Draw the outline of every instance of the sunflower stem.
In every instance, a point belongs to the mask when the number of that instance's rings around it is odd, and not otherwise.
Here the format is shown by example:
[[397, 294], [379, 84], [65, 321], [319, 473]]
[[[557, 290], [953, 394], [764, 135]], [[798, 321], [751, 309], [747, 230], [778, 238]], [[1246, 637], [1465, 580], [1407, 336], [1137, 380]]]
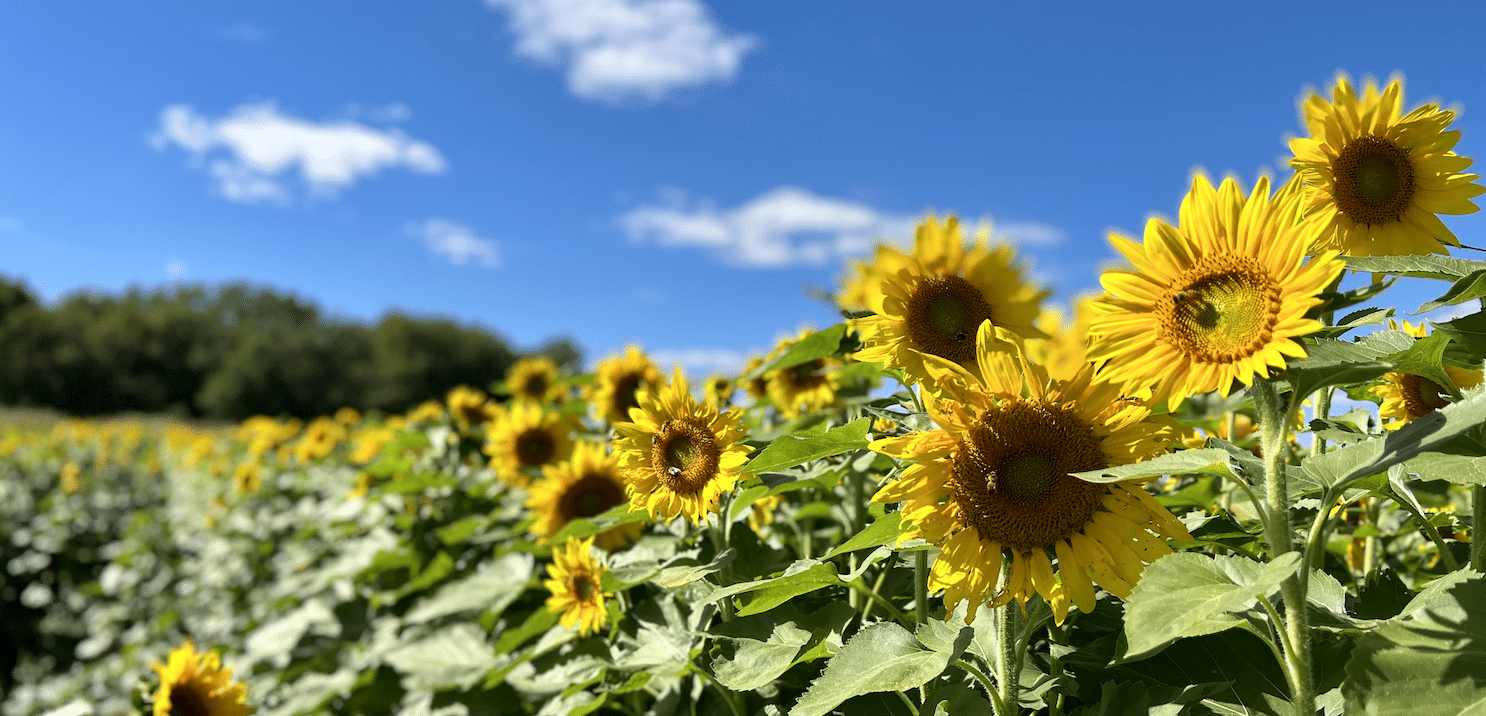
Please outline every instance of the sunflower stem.
[[1472, 489], [1472, 501], [1473, 521], [1471, 529], [1471, 547], [1470, 568], [1477, 571], [1486, 571], [1486, 544], [1482, 541], [1478, 532], [1482, 525], [1486, 525], [1486, 487], [1477, 486]]
[[[1277, 385], [1268, 379], [1259, 378], [1254, 381], [1252, 392], [1260, 422], [1263, 457], [1265, 464], [1265, 503], [1264, 532], [1273, 560], [1295, 551], [1294, 536], [1289, 500], [1286, 468], [1289, 447], [1287, 437], [1291, 415], [1282, 404]], [[1286, 643], [1285, 664], [1296, 715], [1311, 716], [1315, 713], [1315, 694], [1311, 662], [1311, 638], [1306, 607], [1306, 593], [1309, 565], [1303, 564], [1300, 571], [1286, 579], [1282, 586]]]
[[1008, 715], [1018, 702], [1019, 678], [1016, 667], [1017, 627], [1017, 611], [1019, 607], [1015, 600], [1008, 600], [1006, 604], [994, 609], [993, 615], [996, 620], [997, 654], [996, 675], [1000, 701], [1007, 710], [1002, 713]]
[[925, 624], [928, 620], [928, 590], [927, 585], [929, 572], [926, 552], [922, 550], [914, 553], [915, 618], [917, 624]]
[[956, 659], [954, 663], [973, 677], [986, 692], [992, 701], [993, 711], [998, 716], [1007, 716], [1007, 711], [998, 691], [988, 676], [973, 665], [962, 659]]

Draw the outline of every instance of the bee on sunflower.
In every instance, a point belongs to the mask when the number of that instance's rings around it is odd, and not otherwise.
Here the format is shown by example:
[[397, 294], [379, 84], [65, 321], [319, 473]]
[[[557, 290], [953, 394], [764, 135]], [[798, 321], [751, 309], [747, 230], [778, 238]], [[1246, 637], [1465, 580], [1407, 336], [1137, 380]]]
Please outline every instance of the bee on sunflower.
[[1147, 222], [1144, 245], [1115, 234], [1109, 237], [1115, 248], [1133, 265], [1133, 269], [1106, 271], [1100, 279], [1108, 295], [1094, 304], [1088, 358], [1105, 364], [1100, 368], [1107, 380], [1152, 387], [1154, 399], [1175, 408], [1188, 396], [1215, 390], [1227, 397], [1236, 381], [1245, 385], [1285, 365], [1286, 358], [1306, 356], [1296, 338], [1319, 330], [1323, 324], [1305, 315], [1345, 266], [1331, 250], [1304, 262], [1306, 248], [1320, 227], [1310, 219], [1300, 222], [1300, 190], [1293, 180], [1271, 197], [1267, 178], [1261, 178], [1247, 202], [1235, 180], [1226, 178], [1216, 191], [1204, 175], [1198, 174], [1182, 203], [1177, 227], [1154, 218]]
[[592, 554], [593, 537], [585, 539], [572, 539], [553, 552], [553, 561], [547, 568], [550, 579], [543, 581], [551, 594], [546, 603], [547, 610], [560, 614], [560, 623], [567, 628], [577, 628], [581, 637], [596, 633], [606, 625], [608, 617], [605, 598], [611, 594], [603, 591], [602, 584], [604, 575], [608, 573], [608, 568], [597, 561]]
[[198, 654], [192, 641], [187, 640], [182, 646], [170, 652], [165, 663], [155, 663], [150, 666], [158, 675], [161, 683], [153, 698], [153, 716], [245, 716], [256, 710], [246, 704], [247, 686], [233, 681], [231, 670], [222, 668], [220, 657], [214, 653]]
[[[1475, 387], [1481, 383], [1484, 372], [1444, 365], [1443, 369], [1454, 385], [1443, 386], [1428, 378], [1403, 372], [1389, 372], [1384, 375], [1382, 384], [1372, 387], [1370, 391], [1380, 399], [1379, 418], [1385, 420], [1383, 427], [1388, 430], [1396, 430], [1413, 421], [1450, 404], [1459, 390]], [[1401, 330], [1420, 340], [1430, 335], [1423, 324], [1416, 326], [1403, 321]], [[1390, 329], [1400, 330], [1399, 323], [1389, 319]]]
[[[903, 503], [901, 513], [907, 528], [899, 540], [920, 537], [942, 547], [928, 578], [930, 590], [942, 590], [947, 611], [968, 600], [967, 620], [973, 620], [979, 607], [989, 600], [994, 607], [1039, 593], [1051, 606], [1055, 622], [1062, 624], [1071, 604], [1087, 614], [1096, 606], [1095, 583], [1119, 598], [1127, 598], [1148, 563], [1171, 551], [1165, 538], [1191, 539], [1185, 527], [1135, 481], [1100, 484], [1083, 481], [1069, 474], [1131, 463], [1154, 456], [1180, 437], [1173, 423], [1155, 418], [1142, 402], [1123, 397], [1122, 386], [1097, 379], [1088, 365], [1070, 380], [1050, 379], [1043, 368], [1029, 363], [1011, 332], [984, 321], [977, 333], [975, 374], [935, 355], [924, 362], [940, 392], [925, 391], [926, 409], [940, 429], [875, 440], [869, 449], [912, 463], [900, 478], [881, 487], [871, 500], [883, 503]], [[998, 592], [997, 579], [1009, 559], [1009, 578]]]
[[[530, 529], [544, 543], [574, 519], [593, 517], [627, 501], [624, 480], [620, 472], [618, 454], [607, 452], [604, 444], [577, 442], [568, 460], [543, 468], [543, 478], [531, 485], [527, 507], [536, 515]], [[611, 552], [627, 547], [638, 538], [643, 528], [641, 523], [626, 523], [595, 535], [597, 546]]]
[[1324, 225], [1310, 248], [1316, 252], [1336, 250], [1347, 256], [1358, 256], [1448, 253], [1448, 247], [1461, 245], [1437, 214], [1469, 214], [1479, 209], [1470, 199], [1486, 192], [1477, 175], [1460, 173], [1473, 162], [1452, 152], [1461, 132], [1447, 130], [1455, 114], [1428, 103], [1402, 116], [1403, 79], [1395, 77], [1381, 91], [1372, 79], [1367, 80], [1362, 98], [1358, 98], [1345, 75], [1338, 75], [1330, 103], [1314, 92], [1301, 105], [1310, 137], [1292, 139], [1292, 165], [1307, 188], [1306, 219]]
[[630, 409], [639, 406], [638, 394], [641, 389], [655, 389], [664, 383], [664, 376], [639, 347], [628, 346], [624, 355], [608, 358], [596, 368], [593, 383], [585, 389], [585, 397], [593, 407], [598, 417], [612, 425], [630, 420]]
[[714, 403], [698, 403], [690, 392], [684, 375], [678, 367], [670, 384], [654, 392], [641, 392], [638, 408], [629, 411], [633, 421], [615, 424], [618, 435], [615, 443], [632, 508], [647, 510], [654, 520], [667, 521], [682, 514], [698, 525], [705, 521], [709, 513], [717, 512], [720, 496], [729, 492], [747, 475], [739, 472], [752, 448], [740, 442], [746, 432], [740, 423], [741, 411], [735, 407], [721, 412]]

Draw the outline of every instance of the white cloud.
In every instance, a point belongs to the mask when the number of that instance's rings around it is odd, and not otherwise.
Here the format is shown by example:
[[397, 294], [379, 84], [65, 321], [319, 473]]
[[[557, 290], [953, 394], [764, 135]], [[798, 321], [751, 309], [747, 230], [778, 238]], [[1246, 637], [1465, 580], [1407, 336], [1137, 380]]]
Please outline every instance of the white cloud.
[[510, 29], [517, 37], [516, 51], [525, 57], [566, 69], [569, 91], [583, 99], [614, 101], [638, 98], [656, 102], [674, 89], [730, 79], [737, 74], [743, 56], [758, 44], [750, 35], [724, 31], [714, 23], [699, 0], [485, 0], [488, 6], [507, 10], [511, 16]]
[[497, 268], [500, 264], [500, 257], [494, 241], [479, 236], [468, 226], [443, 219], [433, 218], [417, 224], [409, 224], [406, 228], [407, 234], [420, 238], [431, 251], [461, 266], [471, 263], [489, 268]]
[[316, 196], [330, 197], [362, 178], [396, 166], [427, 174], [440, 173], [445, 169], [444, 159], [434, 146], [408, 137], [399, 130], [380, 130], [350, 121], [317, 123], [283, 114], [271, 104], [243, 105], [222, 119], [211, 119], [184, 105], [172, 105], [163, 110], [159, 127], [150, 140], [157, 150], [175, 146], [190, 152], [217, 181], [220, 190], [228, 199], [249, 203], [264, 201], [286, 202], [294, 192], [290, 185], [294, 176]]
[[669, 375], [673, 366], [680, 365], [686, 374], [696, 380], [703, 380], [713, 375], [736, 376], [741, 372], [748, 359], [748, 354], [726, 349], [697, 349], [665, 350], [649, 351], [651, 359]]
[[993, 224], [994, 234], [998, 237], [1003, 237], [1020, 246], [1050, 247], [1060, 244], [1064, 238], [1064, 232], [1056, 227], [1035, 222], [1005, 222]]
[[168, 279], [173, 280], [179, 280], [187, 276], [189, 269], [183, 260], [173, 257], [166, 261], [165, 266], [165, 272]]

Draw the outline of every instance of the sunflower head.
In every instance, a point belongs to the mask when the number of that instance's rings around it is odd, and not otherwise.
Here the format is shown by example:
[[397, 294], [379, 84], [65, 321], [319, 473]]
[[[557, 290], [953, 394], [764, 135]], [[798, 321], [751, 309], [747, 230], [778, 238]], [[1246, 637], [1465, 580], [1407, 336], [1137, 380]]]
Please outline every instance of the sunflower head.
[[714, 404], [697, 402], [689, 391], [684, 375], [678, 367], [670, 384], [653, 393], [641, 393], [640, 407], [630, 412], [634, 422], [615, 424], [618, 435], [615, 443], [632, 508], [646, 510], [657, 521], [667, 521], [682, 513], [699, 525], [709, 513], [717, 511], [720, 496], [732, 491], [737, 482], [747, 476], [739, 472], [752, 448], [739, 443], [745, 431], [740, 424], [741, 412], [737, 407], [720, 412]]
[[1134, 268], [1104, 272], [1101, 281], [1109, 295], [1095, 304], [1088, 358], [1106, 363], [1101, 369], [1108, 380], [1153, 387], [1155, 401], [1165, 399], [1173, 409], [1189, 395], [1216, 390], [1227, 396], [1235, 381], [1248, 385], [1285, 364], [1286, 358], [1306, 355], [1295, 338], [1321, 329], [1321, 323], [1304, 315], [1345, 266], [1331, 251], [1305, 262], [1304, 250], [1316, 228], [1314, 221], [1298, 222], [1299, 191], [1292, 181], [1271, 198], [1267, 179], [1261, 179], [1247, 202], [1234, 179], [1226, 179], [1217, 190], [1199, 173], [1181, 207], [1178, 227], [1153, 218], [1147, 224], [1144, 245], [1114, 234], [1110, 240]]
[[594, 538], [572, 539], [553, 552], [553, 563], [547, 567], [550, 578], [543, 583], [551, 593], [546, 603], [547, 610], [560, 614], [560, 623], [569, 628], [576, 627], [582, 636], [598, 632], [607, 622], [606, 597], [611, 595], [602, 590], [603, 577], [609, 570], [597, 561], [592, 553]]
[[623, 356], [608, 358], [596, 368], [593, 384], [587, 388], [586, 395], [598, 417], [612, 424], [630, 420], [630, 410], [640, 405], [638, 395], [643, 390], [653, 390], [664, 383], [664, 375], [637, 346], [629, 346]]
[[188, 640], [170, 653], [165, 663], [155, 663], [150, 666], [159, 676], [161, 683], [154, 695], [153, 716], [245, 716], [256, 710], [246, 705], [247, 686], [233, 681], [231, 670], [222, 668], [219, 655], [212, 653], [198, 654], [192, 641]]
[[560, 373], [555, 363], [547, 356], [534, 356], [520, 359], [508, 370], [506, 378], [507, 389], [515, 400], [527, 400], [543, 404], [547, 404], [560, 401], [567, 388], [561, 381]]
[[[837, 388], [836, 371], [841, 365], [840, 361], [832, 358], [818, 358], [806, 362], [771, 371], [763, 376], [767, 392], [776, 409], [787, 419], [793, 420], [804, 414], [822, 410], [837, 404]], [[779, 355], [810, 334], [811, 330], [806, 329], [797, 338], [782, 340], [771, 355]]]
[[[1191, 538], [1183, 526], [1136, 482], [1089, 484], [1069, 474], [1134, 462], [1155, 455], [1179, 437], [1170, 422], [1153, 418], [1144, 403], [1124, 397], [1120, 386], [1095, 378], [1089, 365], [1069, 380], [1054, 379], [1024, 358], [1011, 333], [985, 322], [977, 333], [977, 371], [973, 374], [954, 363], [935, 357], [925, 362], [940, 393], [927, 392], [927, 409], [940, 429], [875, 440], [870, 449], [912, 462], [901, 478], [882, 487], [872, 500], [899, 503], [908, 527], [902, 538], [920, 537], [939, 544], [942, 550], [930, 574], [930, 588], [943, 589], [948, 612], [967, 599], [969, 620], [984, 602], [1025, 601], [1035, 592], [1047, 599], [1059, 624], [1072, 604], [1087, 613], [1095, 607], [1094, 583], [1121, 598], [1128, 596], [1145, 564], [1170, 551], [1163, 537]], [[996, 586], [1003, 562], [1010, 559], [1010, 578], [998, 593]]]
[[733, 381], [723, 376], [712, 376], [706, 383], [704, 389], [704, 399], [713, 403], [720, 410], [730, 406], [736, 387]]
[[[1442, 367], [1453, 384], [1443, 386], [1426, 377], [1402, 372], [1390, 372], [1384, 375], [1381, 384], [1371, 388], [1371, 392], [1380, 398], [1379, 417], [1384, 420], [1383, 427], [1388, 430], [1396, 430], [1414, 420], [1429, 414], [1451, 403], [1458, 391], [1477, 386], [1482, 382], [1483, 372], [1446, 365]], [[1390, 329], [1401, 330], [1416, 338], [1428, 337], [1428, 329], [1422, 324], [1416, 326], [1407, 322], [1398, 323], [1390, 319]]]
[[468, 434], [472, 427], [489, 421], [494, 417], [497, 407], [483, 391], [462, 385], [453, 389], [448, 393], [446, 401], [450, 413], [454, 418], [461, 433]]
[[[536, 516], [530, 531], [538, 535], [542, 544], [574, 519], [593, 517], [627, 502], [624, 481], [620, 473], [617, 454], [608, 453], [602, 444], [578, 442], [568, 460], [544, 468], [542, 478], [531, 485], [527, 506]], [[638, 522], [615, 526], [595, 536], [597, 546], [611, 552], [625, 548], [638, 538], [643, 528]]]
[[502, 481], [512, 485], [524, 487], [530, 483], [529, 470], [538, 470], [566, 459], [572, 450], [572, 433], [576, 431], [578, 424], [575, 418], [551, 411], [536, 403], [520, 401], [496, 409], [487, 431], [484, 452], [491, 457], [491, 464]]
[[1367, 80], [1361, 99], [1356, 95], [1345, 75], [1339, 75], [1330, 102], [1313, 93], [1301, 104], [1310, 137], [1292, 139], [1293, 165], [1308, 190], [1306, 219], [1324, 225], [1311, 246], [1314, 251], [1338, 250], [1349, 256], [1449, 253], [1447, 247], [1460, 242], [1436, 215], [1473, 213], [1478, 208], [1470, 199], [1485, 191], [1474, 174], [1460, 173], [1473, 162], [1452, 152], [1461, 133], [1447, 130], [1455, 115], [1430, 103], [1403, 115], [1402, 78], [1395, 77], [1381, 91], [1373, 80]]
[[984, 232], [970, 250], [965, 247], [957, 219], [951, 217], [941, 226], [932, 216], [918, 227], [913, 253], [905, 255], [889, 247], [879, 248], [878, 259], [885, 267], [869, 296], [869, 307], [876, 315], [850, 321], [866, 347], [855, 355], [858, 360], [883, 362], [887, 367], [903, 369], [911, 383], [926, 379], [925, 356], [937, 356], [974, 372], [977, 327], [986, 319], [1022, 338], [1045, 336], [1034, 325], [1041, 301], [1049, 294], [1026, 284], [1011, 248], [1007, 244], [988, 249]]

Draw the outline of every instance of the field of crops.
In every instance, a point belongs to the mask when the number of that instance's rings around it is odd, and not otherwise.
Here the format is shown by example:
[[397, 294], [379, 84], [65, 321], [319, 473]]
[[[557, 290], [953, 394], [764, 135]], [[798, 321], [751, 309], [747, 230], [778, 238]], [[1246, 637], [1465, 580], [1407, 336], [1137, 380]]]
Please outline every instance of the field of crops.
[[[140, 419], [86, 420], [10, 412], [0, 439], [0, 693], [4, 716], [107, 714], [733, 714], [1151, 714], [1474, 713], [1486, 697], [1486, 549], [1471, 539], [1486, 502], [1486, 388], [1480, 386], [1486, 350], [1486, 262], [1439, 256], [1455, 239], [1434, 214], [1465, 212], [1481, 189], [1452, 148], [1451, 115], [1428, 106], [1403, 116], [1396, 83], [1355, 94], [1347, 83], [1305, 105], [1314, 137], [1295, 140], [1297, 178], [1279, 187], [1195, 178], [1174, 225], [1153, 218], [1143, 239], [1113, 239], [1130, 265], [1104, 273], [1105, 292], [1058, 312], [1027, 278], [1012, 249], [945, 218], [925, 218], [910, 250], [886, 246], [851, 270], [839, 295], [844, 322], [786, 340], [738, 375], [699, 381], [661, 371], [638, 347], [573, 376], [542, 360], [522, 361], [493, 385], [460, 389], [403, 415], [362, 415], [348, 408], [307, 422], [260, 417], [219, 427]], [[1402, 321], [1387, 292], [1399, 281], [1430, 282], [1458, 318], [1419, 325]], [[1374, 277], [1343, 291], [1353, 272]]]

